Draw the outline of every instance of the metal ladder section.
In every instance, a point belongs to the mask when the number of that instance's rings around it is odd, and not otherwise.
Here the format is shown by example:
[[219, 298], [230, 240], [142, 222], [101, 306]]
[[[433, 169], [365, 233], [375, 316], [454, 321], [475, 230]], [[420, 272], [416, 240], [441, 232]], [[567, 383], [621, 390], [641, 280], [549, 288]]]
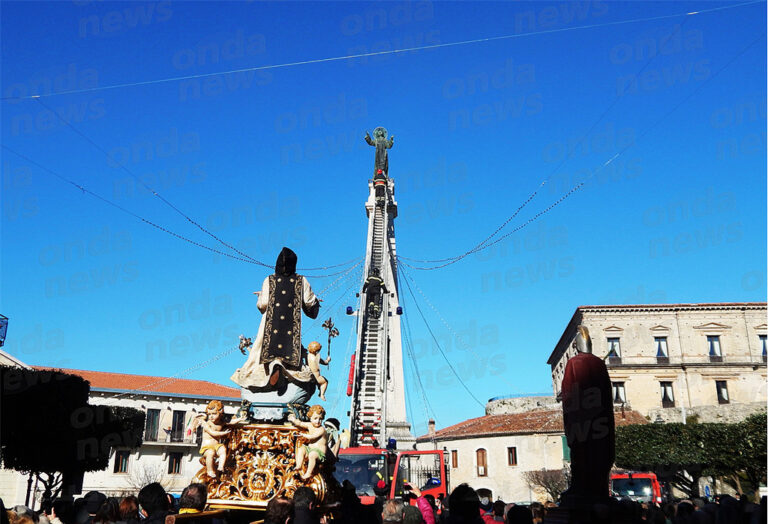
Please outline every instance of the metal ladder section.
[[[367, 314], [367, 294], [361, 294], [360, 313], [363, 317], [362, 327], [364, 331], [359, 338], [357, 381], [357, 394], [354, 402], [353, 445], [373, 445], [374, 441], [382, 445], [385, 434], [386, 408], [384, 400], [388, 364], [387, 359], [387, 347], [388, 293], [382, 293], [381, 315], [378, 319]], [[374, 206], [373, 226], [368, 269], [378, 267], [383, 279], [386, 269], [384, 263], [387, 247], [386, 230], [387, 214], [382, 207]]]

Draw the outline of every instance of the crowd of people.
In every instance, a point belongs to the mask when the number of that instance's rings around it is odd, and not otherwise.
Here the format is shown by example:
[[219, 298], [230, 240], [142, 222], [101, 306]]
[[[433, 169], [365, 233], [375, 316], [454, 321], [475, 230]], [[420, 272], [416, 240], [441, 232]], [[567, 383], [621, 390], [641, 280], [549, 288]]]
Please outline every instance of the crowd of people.
[[[292, 498], [276, 497], [269, 502], [263, 517], [263, 524], [328, 524], [332, 521], [342, 524], [538, 524], [544, 522], [548, 512], [557, 511], [555, 503], [508, 504], [500, 500], [492, 501], [484, 490], [476, 491], [466, 483], [458, 486], [446, 497], [434, 497], [412, 487], [401, 497], [389, 500], [378, 496], [373, 504], [362, 504], [353, 485], [345, 481], [340, 502], [321, 507], [313, 490], [307, 487], [298, 487]], [[140, 490], [137, 496], [111, 498], [93, 490], [75, 501], [56, 500], [44, 503], [38, 512], [22, 506], [5, 509], [0, 498], [0, 524], [164, 524], [168, 515], [177, 514], [190, 524], [228, 524], [226, 515], [209, 516], [203, 514], [196, 518], [193, 514], [204, 512], [207, 502], [206, 486], [191, 483], [176, 500], [158, 483], [151, 483]], [[611, 499], [608, 503], [595, 505], [590, 517], [595, 523], [704, 524], [766, 524], [766, 497], [762, 497], [760, 505], [754, 504], [746, 496], [736, 497], [724, 495], [713, 499], [697, 498], [662, 504], [636, 502], [628, 499]]]
[[0, 498], [0, 524], [164, 524], [167, 515], [175, 514], [198, 513], [204, 511], [207, 501], [206, 485], [194, 483], [185, 488], [178, 499], [167, 493], [161, 484], [155, 482], [147, 485], [139, 491], [137, 496], [131, 495], [120, 498], [109, 497], [98, 491], [88, 492], [85, 496], [74, 500], [58, 499], [51, 501], [44, 501], [39, 512], [20, 505], [6, 510]]

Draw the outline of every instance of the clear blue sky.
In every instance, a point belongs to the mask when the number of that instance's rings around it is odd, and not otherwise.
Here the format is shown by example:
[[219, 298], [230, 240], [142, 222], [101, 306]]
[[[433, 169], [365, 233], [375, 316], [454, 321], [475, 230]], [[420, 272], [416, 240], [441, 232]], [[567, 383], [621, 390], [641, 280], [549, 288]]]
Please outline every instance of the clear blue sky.
[[[546, 215], [487, 250], [439, 271], [406, 270], [440, 315], [413, 289], [444, 351], [482, 403], [493, 396], [552, 391], [547, 358], [576, 307], [580, 304], [765, 301], [766, 275], [766, 55], [764, 2], [687, 16], [683, 15], [736, 4], [719, 2], [263, 3], [2, 2], [2, 97], [90, 90], [41, 98], [107, 153], [109, 158], [33, 99], [2, 101], [2, 144], [137, 214], [206, 245], [222, 247], [141, 187], [121, 165], [225, 241], [271, 265], [283, 244], [295, 249], [302, 267], [331, 265], [364, 256], [366, 221], [363, 207], [374, 154], [361, 137], [380, 124], [396, 136], [389, 172], [396, 181], [400, 215], [396, 222], [399, 256], [432, 260], [462, 253], [493, 232], [545, 180], [549, 181], [502, 233], [523, 223], [585, 179], [585, 185]], [[221, 257], [164, 234], [2, 149], [2, 313], [11, 318], [5, 349], [29, 364], [169, 376], [208, 360], [236, 344], [237, 334], [255, 335], [260, 317], [253, 294], [268, 271], [261, 267]], [[482, 408], [465, 393], [433, 344], [407, 290], [402, 299], [412, 336], [415, 361], [439, 428], [482, 414]], [[342, 334], [334, 343], [328, 406], [340, 417], [350, 406], [344, 393], [354, 325], [341, 308], [353, 304], [360, 276], [356, 270], [324, 293], [323, 319], [332, 314]], [[393, 54], [106, 89], [93, 88], [526, 33], [531, 35]], [[411, 358], [405, 355], [410, 415], [417, 434], [425, 433], [425, 410]], [[225, 384], [244, 358], [237, 351], [187, 375]], [[307, 323], [303, 340], [324, 339], [318, 324]], [[309, 277], [318, 292], [335, 278]]]

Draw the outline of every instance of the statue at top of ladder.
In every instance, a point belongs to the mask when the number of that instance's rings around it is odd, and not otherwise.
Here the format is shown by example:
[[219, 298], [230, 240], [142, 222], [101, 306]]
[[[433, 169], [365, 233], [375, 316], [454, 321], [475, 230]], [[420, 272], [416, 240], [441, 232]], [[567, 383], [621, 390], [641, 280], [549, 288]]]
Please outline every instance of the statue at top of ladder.
[[257, 308], [263, 313], [256, 338], [250, 348], [248, 359], [242, 367], [236, 370], [231, 379], [241, 387], [242, 398], [253, 403], [305, 404], [315, 392], [316, 381], [312, 371], [308, 365], [306, 351], [301, 342], [301, 328], [302, 312], [311, 319], [317, 318], [321, 302], [313, 292], [309, 283], [305, 277], [296, 273], [297, 256], [291, 249], [284, 247], [277, 258], [275, 272], [264, 279], [261, 291], [255, 292], [258, 296]]
[[374, 129], [373, 134], [373, 140], [366, 130], [365, 139], [368, 145], [376, 147], [374, 171], [374, 176], [380, 171], [385, 177], [388, 176], [388, 154], [387, 150], [393, 148], [394, 136], [387, 138], [387, 130], [383, 127], [379, 126]]

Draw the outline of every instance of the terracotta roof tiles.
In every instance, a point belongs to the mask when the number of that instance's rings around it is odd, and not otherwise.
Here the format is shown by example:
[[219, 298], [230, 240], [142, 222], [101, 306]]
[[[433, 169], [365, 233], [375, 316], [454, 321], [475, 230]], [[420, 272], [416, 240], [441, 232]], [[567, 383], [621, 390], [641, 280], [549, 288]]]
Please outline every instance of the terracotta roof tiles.
[[[547, 411], [534, 411], [522, 413], [493, 415], [488, 415], [467, 420], [435, 432], [436, 440], [447, 440], [485, 436], [543, 433], [563, 433], [562, 411], [558, 410], [549, 410]], [[619, 412], [614, 413], [616, 426], [622, 426], [632, 424], [647, 424], [648, 420], [636, 411], [626, 410], [623, 415]], [[430, 435], [423, 435], [417, 438], [418, 441], [431, 441]]]
[[[218, 397], [240, 399], [240, 389], [218, 384], [209, 381], [128, 374], [96, 371], [69, 369], [60, 369], [60, 371], [79, 376], [87, 380], [93, 389], [129, 391], [182, 395], [191, 395], [205, 397]], [[32, 366], [36, 369], [52, 369], [47, 367]]]

